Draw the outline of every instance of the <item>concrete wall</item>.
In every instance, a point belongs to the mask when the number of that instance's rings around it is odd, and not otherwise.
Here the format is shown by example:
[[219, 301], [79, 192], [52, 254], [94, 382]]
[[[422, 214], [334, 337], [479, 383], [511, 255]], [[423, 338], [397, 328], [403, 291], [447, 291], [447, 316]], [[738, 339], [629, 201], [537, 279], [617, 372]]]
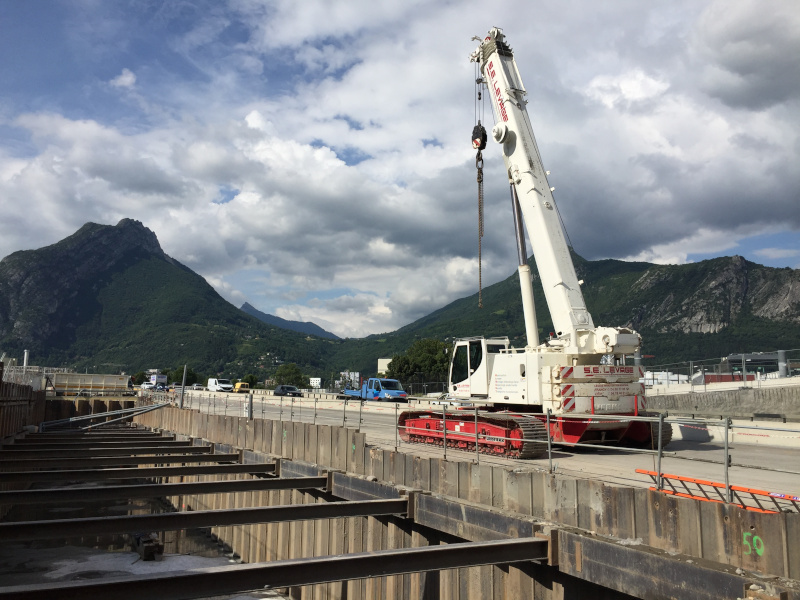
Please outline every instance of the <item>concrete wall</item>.
[[34, 392], [31, 387], [14, 384], [1, 384], [0, 389], [0, 442], [21, 432], [25, 426], [37, 425], [43, 420], [45, 412], [45, 392]]
[[[737, 416], [750, 417], [756, 414], [777, 414], [800, 421], [800, 386], [783, 387], [751, 388], [713, 392], [696, 391], [691, 393], [658, 396], [648, 395], [647, 400], [649, 409], [679, 414], [710, 414], [720, 416]], [[695, 387], [697, 391], [703, 388]]]
[[[540, 472], [519, 472], [508, 468], [418, 456], [366, 446], [364, 435], [353, 430], [327, 426], [220, 416], [168, 408], [137, 417], [141, 424], [296, 461], [302, 461], [499, 508], [614, 539], [627, 546], [643, 545], [697, 559], [704, 559], [763, 574], [800, 579], [800, 515], [795, 513], [769, 514], [746, 511], [732, 506], [663, 495], [650, 490], [610, 486], [602, 482]], [[583, 585], [592, 587], [581, 592], [592, 598], [617, 597], [608, 590], [568, 577], [554, 568], [534, 566], [524, 572], [516, 568], [482, 567], [443, 572], [436, 582], [441, 594], [424, 596], [423, 590], [435, 584], [424, 575], [388, 577], [365, 581], [315, 586], [317, 591], [295, 590], [297, 598], [512, 598], [570, 598]], [[401, 520], [368, 518], [223, 528], [216, 531], [247, 562], [445, 543], [434, 534], [408, 527]], [[285, 491], [242, 494], [235, 497], [175, 498], [176, 505], [185, 509], [315, 502], [326, 501], [318, 494]], [[746, 541], [758, 536], [762, 552], [747, 551]]]

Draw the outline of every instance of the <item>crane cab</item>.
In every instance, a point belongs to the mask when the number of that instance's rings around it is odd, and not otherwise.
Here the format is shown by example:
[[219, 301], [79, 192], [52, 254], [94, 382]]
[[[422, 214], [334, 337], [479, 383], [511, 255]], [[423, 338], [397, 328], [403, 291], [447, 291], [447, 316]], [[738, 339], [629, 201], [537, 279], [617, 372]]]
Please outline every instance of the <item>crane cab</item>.
[[493, 363], [496, 356], [510, 348], [508, 337], [498, 338], [470, 337], [455, 340], [451, 361], [448, 385], [448, 392], [451, 397], [463, 399], [477, 398], [487, 398], [489, 394], [489, 386]]

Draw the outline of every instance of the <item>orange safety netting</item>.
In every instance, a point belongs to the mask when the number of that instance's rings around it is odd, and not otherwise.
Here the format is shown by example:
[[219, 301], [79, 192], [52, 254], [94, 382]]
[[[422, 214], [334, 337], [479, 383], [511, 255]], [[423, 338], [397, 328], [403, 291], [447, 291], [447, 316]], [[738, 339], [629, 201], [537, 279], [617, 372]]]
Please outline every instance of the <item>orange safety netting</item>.
[[[734, 485], [730, 485], [732, 503], [739, 507], [758, 512], [776, 513], [781, 512], [800, 512], [800, 495], [776, 493], [758, 489]], [[724, 483], [710, 481], [665, 473], [661, 473], [661, 490], [654, 487], [649, 488], [667, 494], [690, 498], [702, 501], [722, 503], [726, 502], [726, 487]], [[650, 476], [655, 484], [658, 479], [658, 472], [636, 468], [636, 472]]]

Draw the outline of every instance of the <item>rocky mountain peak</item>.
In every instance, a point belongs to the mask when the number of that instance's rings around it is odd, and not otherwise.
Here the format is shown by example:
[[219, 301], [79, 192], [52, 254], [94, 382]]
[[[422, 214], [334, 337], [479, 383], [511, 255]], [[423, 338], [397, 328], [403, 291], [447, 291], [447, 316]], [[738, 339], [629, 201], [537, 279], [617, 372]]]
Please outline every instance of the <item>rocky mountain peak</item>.
[[75, 233], [56, 243], [39, 249], [14, 252], [0, 261], [0, 339], [12, 333], [18, 340], [34, 345], [70, 325], [70, 310], [65, 307], [73, 305], [76, 297], [112, 274], [127, 263], [149, 257], [175, 262], [164, 253], [154, 233], [137, 220], [125, 218], [114, 226], [87, 223]]

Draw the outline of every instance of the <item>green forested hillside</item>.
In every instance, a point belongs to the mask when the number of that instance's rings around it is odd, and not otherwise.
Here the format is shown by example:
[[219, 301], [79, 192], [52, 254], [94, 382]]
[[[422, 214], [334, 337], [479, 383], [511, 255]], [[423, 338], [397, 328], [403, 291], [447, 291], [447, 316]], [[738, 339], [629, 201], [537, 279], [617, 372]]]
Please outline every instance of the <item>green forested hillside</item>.
[[[18, 357], [29, 348], [32, 363], [105, 372], [135, 372], [147, 368], [174, 369], [188, 363], [197, 373], [240, 377], [253, 373], [263, 380], [284, 363], [297, 363], [307, 375], [328, 377], [345, 369], [375, 374], [378, 358], [401, 354], [418, 339], [429, 338], [444, 340], [473, 335], [508, 336], [516, 346], [525, 344], [518, 274], [483, 290], [483, 309], [478, 308], [477, 294], [458, 300], [394, 332], [357, 339], [322, 338], [266, 324], [228, 303], [201, 277], [163, 253], [153, 233], [128, 218], [114, 227], [88, 224], [67, 239], [44, 249], [14, 253], [0, 262], [0, 350]], [[685, 265], [657, 265], [610, 260], [590, 261], [572, 255], [595, 326], [630, 326], [641, 332], [649, 365], [724, 356], [734, 352], [800, 347], [800, 271], [789, 269], [770, 269], [734, 256]], [[539, 279], [533, 278], [540, 338], [545, 339], [552, 327]]]

